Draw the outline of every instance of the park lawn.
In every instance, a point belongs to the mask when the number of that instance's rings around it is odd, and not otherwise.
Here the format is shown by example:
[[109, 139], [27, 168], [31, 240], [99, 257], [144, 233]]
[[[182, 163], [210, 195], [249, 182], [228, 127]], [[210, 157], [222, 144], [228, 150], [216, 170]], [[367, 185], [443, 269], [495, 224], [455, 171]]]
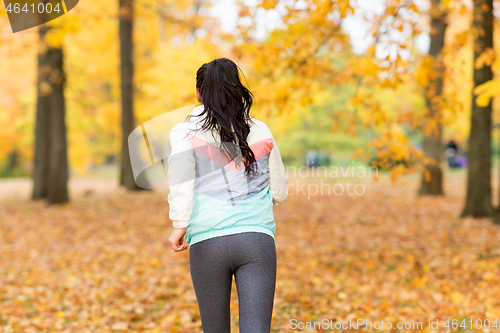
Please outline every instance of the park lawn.
[[[423, 328], [401, 329], [400, 332], [425, 332], [429, 321], [439, 320], [439, 332], [449, 331], [445, 326], [447, 319], [470, 320], [500, 320], [500, 226], [494, 226], [489, 219], [458, 218], [465, 194], [465, 174], [461, 172], [446, 173], [445, 184], [446, 196], [441, 198], [415, 197], [420, 177], [412, 176], [393, 185], [384, 173], [377, 182], [371, 179], [360, 180], [365, 190], [364, 195], [307, 195], [293, 188], [286, 202], [274, 210], [277, 226], [278, 275], [272, 332], [291, 332], [293, 323], [365, 321], [391, 323], [423, 323]], [[173, 253], [166, 243], [171, 228], [168, 217], [167, 193], [163, 191], [145, 191], [129, 193], [119, 188], [113, 179], [75, 178], [70, 181], [71, 203], [47, 208], [44, 203], [28, 201], [32, 183], [27, 179], [13, 179], [0, 181], [0, 332], [201, 332], [201, 325], [189, 272], [188, 252]], [[233, 327], [237, 333], [237, 294], [233, 283], [232, 311]], [[334, 329], [303, 329], [304, 332], [341, 331]], [[360, 328], [352, 331], [376, 331]]]

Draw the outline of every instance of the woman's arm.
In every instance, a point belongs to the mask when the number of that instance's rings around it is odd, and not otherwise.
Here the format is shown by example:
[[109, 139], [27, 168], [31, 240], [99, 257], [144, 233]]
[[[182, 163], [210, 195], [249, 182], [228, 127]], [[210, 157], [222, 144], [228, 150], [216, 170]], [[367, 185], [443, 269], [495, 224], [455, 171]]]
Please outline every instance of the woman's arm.
[[[174, 127], [170, 133], [170, 140], [171, 152], [168, 158], [168, 171], [167, 175], [170, 192], [168, 196], [169, 209], [169, 217], [173, 222], [174, 231], [169, 239], [175, 251], [181, 251], [187, 248], [182, 239], [188, 226], [193, 204], [193, 192], [196, 173], [195, 168], [195, 159], [192, 145], [186, 133], [182, 128], [182, 123]], [[184, 231], [178, 230], [174, 229], [184, 229]]]
[[269, 160], [270, 189], [270, 191], [273, 197], [273, 204], [278, 205], [282, 203], [287, 197], [288, 193], [288, 177], [277, 145], [273, 137], [273, 147], [270, 153]]

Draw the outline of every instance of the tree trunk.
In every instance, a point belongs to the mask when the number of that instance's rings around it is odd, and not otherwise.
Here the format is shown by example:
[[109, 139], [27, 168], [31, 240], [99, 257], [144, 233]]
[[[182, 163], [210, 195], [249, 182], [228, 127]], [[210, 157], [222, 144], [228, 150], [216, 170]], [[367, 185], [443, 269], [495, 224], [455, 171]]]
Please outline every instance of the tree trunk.
[[[491, 101], [487, 107], [478, 107], [475, 102], [477, 96], [473, 92], [471, 119], [471, 126], [469, 139], [468, 156], [468, 169], [467, 192], [465, 206], [460, 216], [488, 217], [492, 215], [491, 190], [491, 140], [492, 110]], [[475, 61], [487, 48], [493, 48], [493, 5], [492, 0], [474, 0], [474, 5], [472, 31], [474, 35], [474, 57]], [[491, 80], [493, 76], [490, 66], [485, 65], [479, 69], [474, 68], [474, 87]]]
[[40, 44], [38, 60], [37, 105], [35, 137], [35, 150], [33, 178], [34, 183], [32, 199], [47, 199], [48, 204], [57, 204], [69, 201], [67, 185], [69, 173], [68, 168], [66, 135], [64, 90], [65, 80], [65, 75], [63, 67], [63, 49], [51, 47], [45, 42], [45, 36], [50, 28], [43, 24], [39, 29]]
[[128, 145], [128, 136], [134, 129], [134, 94], [133, 80], [134, 74], [133, 51], [133, 22], [134, 18], [133, 5], [133, 0], [119, 0], [120, 14], [119, 24], [120, 44], [121, 74], [121, 91], [122, 113], [122, 143], [120, 163], [120, 184], [130, 190], [136, 190], [140, 189], [136, 184], [133, 175]]
[[64, 96], [65, 76], [63, 65], [63, 50], [60, 48], [51, 48], [50, 52], [51, 68], [51, 86], [52, 90], [50, 104], [50, 154], [48, 180], [49, 184], [47, 195], [48, 204], [57, 204], [69, 201], [67, 184], [69, 176], [68, 166], [65, 115], [65, 100]]
[[[493, 220], [494, 224], [499, 225], [500, 225], [500, 195], [499, 197], [499, 201], [497, 207], [493, 209]], [[500, 194], [500, 186], [498, 190], [499, 192], [499, 196]], [[500, 180], [500, 171], [499, 173], [499, 182]], [[500, 162], [499, 164], [499, 172], [500, 170]]]
[[426, 157], [432, 159], [432, 163], [424, 163], [425, 170], [423, 173], [419, 195], [443, 195], [442, 180], [443, 176], [441, 164], [442, 160], [442, 110], [442, 99], [444, 66], [441, 52], [444, 46], [446, 27], [447, 29], [447, 13], [439, 7], [443, 6], [440, 0], [432, 0], [432, 6], [430, 10], [431, 18], [431, 38], [429, 54], [432, 59], [433, 67], [429, 79], [429, 84], [426, 89], [425, 95], [427, 108], [429, 113], [426, 119], [426, 126], [433, 126], [434, 130], [429, 133], [431, 134], [426, 133], [423, 146]]
[[48, 187], [49, 153], [49, 145], [50, 147], [49, 137], [50, 93], [50, 87], [48, 79], [50, 72], [50, 59], [48, 47], [44, 40], [45, 35], [49, 29], [44, 25], [39, 28], [39, 35], [41, 46], [39, 49], [38, 60], [37, 100], [36, 120], [35, 131], [35, 143], [34, 162], [33, 179], [34, 185], [32, 195], [33, 200], [43, 199], [47, 197]]

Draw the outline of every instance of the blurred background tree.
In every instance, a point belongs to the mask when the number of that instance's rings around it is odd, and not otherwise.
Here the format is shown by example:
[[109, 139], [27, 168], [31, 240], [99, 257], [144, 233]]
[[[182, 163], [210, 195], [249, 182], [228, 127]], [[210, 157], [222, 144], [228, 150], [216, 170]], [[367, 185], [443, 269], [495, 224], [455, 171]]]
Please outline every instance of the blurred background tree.
[[[469, 139], [469, 163], [466, 201], [462, 216], [486, 217], [492, 215], [491, 192], [491, 143], [492, 121], [492, 106], [490, 101], [485, 103], [477, 100], [475, 92], [472, 99], [471, 124]], [[474, 0], [472, 27], [471, 31], [474, 42], [473, 48], [474, 56], [474, 75], [473, 79], [475, 88], [493, 79], [493, 74], [491, 68], [491, 54], [493, 50], [493, 0]]]
[[[69, 175], [67, 151], [65, 88], [66, 84], [66, 75], [64, 67], [64, 61], [63, 40], [67, 29], [61, 25], [61, 21], [52, 21], [39, 27], [38, 56], [38, 68], [36, 113], [34, 159], [33, 168], [33, 188], [32, 199], [46, 199], [49, 204], [65, 203], [69, 200], [68, 193], [68, 183]], [[48, 0], [43, 3], [48, 4]]]
[[423, 147], [426, 158], [424, 161], [424, 169], [420, 194], [425, 195], [443, 195], [442, 167], [441, 164], [443, 152], [442, 146], [442, 116], [441, 112], [444, 103], [443, 96], [443, 83], [444, 67], [442, 51], [444, 47], [447, 24], [447, 9], [444, 2], [437, 0], [431, 0], [431, 6], [429, 12], [431, 17], [430, 38], [430, 48], [428, 57], [425, 61], [429, 62], [427, 65], [429, 68], [425, 93], [426, 105], [427, 109], [425, 118]]
[[119, 0], [119, 27], [120, 49], [120, 63], [121, 85], [121, 121], [122, 139], [120, 159], [120, 184], [130, 190], [138, 190], [141, 188], [135, 183], [128, 146], [128, 137], [135, 127], [134, 102], [134, 96], [135, 92], [134, 85], [134, 57], [133, 53], [134, 49], [133, 35], [134, 19], [134, 2], [131, 0]]

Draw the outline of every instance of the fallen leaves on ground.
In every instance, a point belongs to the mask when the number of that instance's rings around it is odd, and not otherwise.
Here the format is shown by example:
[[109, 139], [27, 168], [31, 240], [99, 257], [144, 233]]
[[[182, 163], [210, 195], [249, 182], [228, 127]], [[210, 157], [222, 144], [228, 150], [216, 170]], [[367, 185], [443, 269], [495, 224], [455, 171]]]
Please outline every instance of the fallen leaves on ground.
[[[443, 326], [446, 319], [488, 319], [492, 322], [500, 317], [500, 229], [489, 220], [458, 218], [463, 203], [464, 174], [448, 176], [444, 187], [448, 195], [442, 198], [416, 197], [419, 180], [415, 178], [393, 188], [387, 176], [376, 182], [365, 180], [366, 191], [362, 196], [336, 195], [308, 196], [294, 191], [283, 205], [275, 207], [278, 272], [272, 332], [290, 332], [293, 318], [299, 322], [344, 321], [362, 319], [374, 322], [423, 322], [423, 329], [400, 329], [401, 332], [431, 332], [426, 326], [429, 320], [440, 320], [439, 332], [450, 331]], [[189, 272], [189, 252], [174, 253], [166, 242], [171, 230], [165, 191], [143, 191], [131, 193], [119, 188], [114, 181], [78, 178], [71, 181], [71, 204], [46, 207], [44, 202], [29, 202], [30, 180], [3, 180], [0, 187], [0, 332], [201, 332], [201, 323]], [[237, 332], [237, 295], [234, 283], [231, 304], [233, 331]], [[331, 331], [326, 329], [303, 329], [304, 332]], [[358, 328], [358, 332], [375, 330]]]

